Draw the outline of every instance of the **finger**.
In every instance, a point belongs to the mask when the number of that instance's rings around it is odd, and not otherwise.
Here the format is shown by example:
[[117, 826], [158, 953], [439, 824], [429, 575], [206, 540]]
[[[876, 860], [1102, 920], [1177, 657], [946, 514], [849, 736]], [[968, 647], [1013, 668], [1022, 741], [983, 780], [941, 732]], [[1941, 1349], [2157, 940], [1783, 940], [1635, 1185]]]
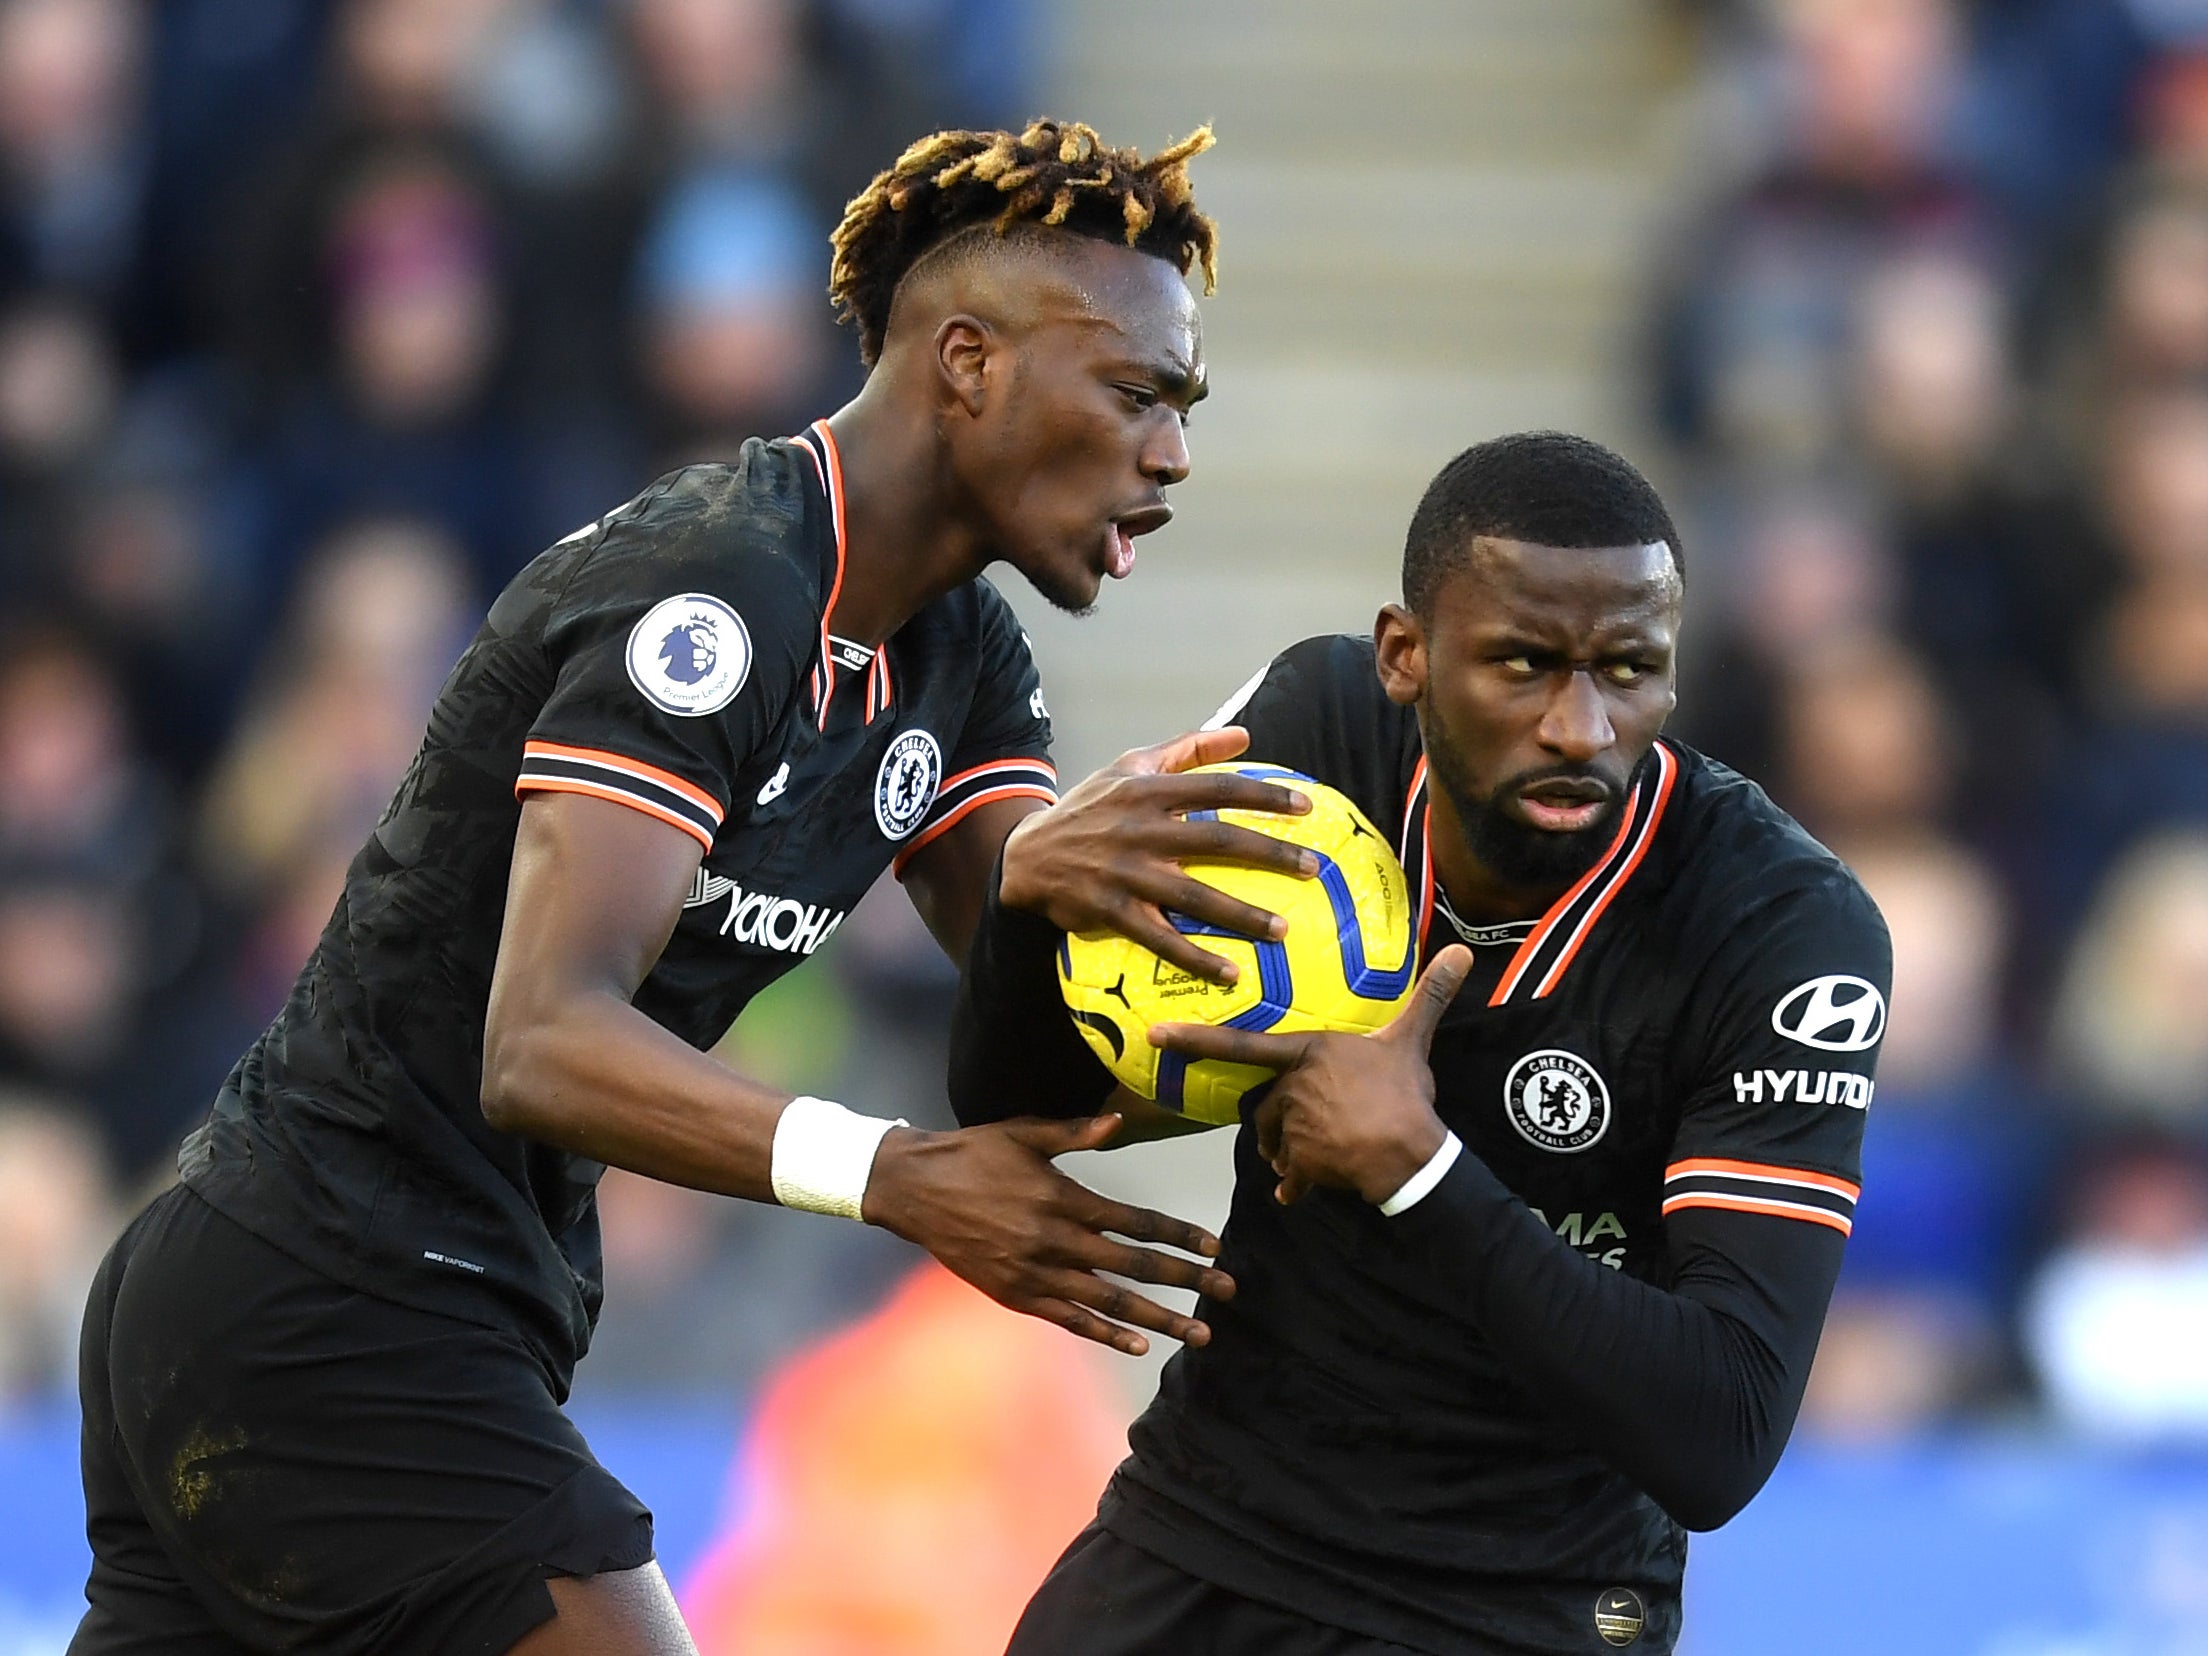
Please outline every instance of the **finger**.
[[1215, 1299], [1231, 1299], [1237, 1289], [1233, 1279], [1224, 1272], [1198, 1261], [1135, 1246], [1098, 1236], [1088, 1236], [1068, 1251], [1068, 1257], [1080, 1268], [1101, 1271], [1160, 1286], [1187, 1289]]
[[1177, 873], [1161, 883], [1166, 889], [1160, 907], [1219, 931], [1254, 940], [1278, 941], [1287, 935], [1287, 923], [1281, 917], [1236, 898], [1198, 879]]
[[1124, 785], [1126, 798], [1157, 808], [1177, 812], [1234, 809], [1281, 815], [1302, 815], [1312, 808], [1308, 795], [1279, 781], [1230, 770], [1215, 770], [1198, 773], [1148, 775]]
[[1252, 868], [1308, 878], [1319, 873], [1320, 860], [1316, 852], [1264, 831], [1205, 816], [1193, 818], [1170, 818], [1152, 825], [1144, 838], [1145, 848], [1174, 863], [1205, 862]]
[[1151, 1045], [1199, 1059], [1210, 1059], [1283, 1071], [1294, 1068], [1309, 1053], [1312, 1035], [1275, 1036], [1225, 1028], [1181, 1023], [1162, 1023], [1151, 1026], [1148, 1035]]
[[1078, 1336], [1110, 1347], [1130, 1356], [1140, 1357], [1147, 1353], [1150, 1344], [1142, 1334], [1110, 1322], [1083, 1307], [1062, 1299], [1046, 1298], [1013, 1308], [1054, 1324]]
[[1248, 731], [1236, 725], [1214, 730], [1189, 732], [1141, 752], [1154, 762], [1154, 770], [1161, 772], [1177, 772], [1232, 759], [1247, 749], [1249, 741]]
[[1442, 1017], [1464, 983], [1473, 961], [1470, 949], [1460, 944], [1451, 944], [1436, 956], [1421, 976], [1410, 1002], [1384, 1033], [1414, 1042], [1421, 1052], [1428, 1050]]
[[1214, 982], [1230, 985], [1239, 980], [1240, 968], [1233, 962], [1205, 949], [1168, 922], [1158, 909], [1142, 906], [1127, 910], [1115, 919], [1112, 929], [1184, 971]]
[[1115, 1201], [1075, 1185], [1089, 1200], [1069, 1208], [1077, 1222], [1092, 1232], [1106, 1232], [1138, 1242], [1161, 1245], [1206, 1258], [1216, 1258], [1221, 1248], [1217, 1237], [1201, 1227], [1168, 1214]]
[[1052, 1158], [1078, 1150], [1101, 1148], [1123, 1125], [1123, 1117], [1108, 1112], [1092, 1116], [1061, 1120], [1033, 1117], [1016, 1118], [1001, 1124], [1006, 1136], [1045, 1157]]
[[1086, 1272], [1071, 1270], [1053, 1275], [1047, 1283], [1054, 1294], [1077, 1307], [1086, 1308], [1114, 1322], [1148, 1329], [1190, 1344], [1202, 1344], [1208, 1337], [1208, 1328], [1197, 1319], [1160, 1305], [1129, 1287]]

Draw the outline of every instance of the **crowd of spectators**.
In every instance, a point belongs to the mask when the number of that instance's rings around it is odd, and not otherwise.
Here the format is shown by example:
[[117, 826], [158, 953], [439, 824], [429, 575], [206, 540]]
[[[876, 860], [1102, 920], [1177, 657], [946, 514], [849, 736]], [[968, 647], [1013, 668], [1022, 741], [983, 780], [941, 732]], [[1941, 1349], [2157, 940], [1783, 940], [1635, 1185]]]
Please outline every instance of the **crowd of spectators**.
[[2208, 1433], [2208, 626], [2208, 7], [2173, 0], [1770, 0], [1696, 8], [1706, 45], [1693, 142], [1702, 193], [1673, 225], [1651, 312], [1650, 416], [1670, 442], [1689, 530], [1695, 674], [1683, 690], [1683, 733], [1755, 775], [1856, 868], [1888, 916], [1895, 942], [1894, 1005], [1867, 1137], [1857, 1228], [1804, 1417], [1813, 1432], [1890, 1439], [1968, 1417], [2040, 1418], [2083, 1433], [2134, 1440]]
[[[1035, 12], [1017, 0], [0, 0], [0, 1408], [69, 1381], [82, 1289], [122, 1214], [173, 1172], [174, 1148], [283, 995], [329, 912], [341, 875], [418, 742], [427, 705], [486, 601], [531, 555], [676, 462], [727, 455], [746, 435], [794, 430], [854, 390], [858, 366], [824, 304], [828, 233], [846, 200], [916, 132], [1025, 116]], [[768, 1261], [742, 1207], [617, 1178], [608, 1189], [610, 1270], [631, 1338], [610, 1341], [642, 1379], [747, 1380], [767, 1354], [856, 1308], [907, 1262], [871, 1231], [816, 1222]], [[796, 1081], [821, 1044], [799, 1026], [838, 1015], [834, 983], [761, 1018], [755, 1059]], [[843, 977], [911, 973], [915, 949], [893, 914], [837, 954]], [[942, 1010], [941, 976], [911, 984], [899, 1004]], [[860, 1057], [893, 1065], [899, 1033], [890, 1027]]]
[[[1023, 115], [1036, 9], [1014, 0], [0, 0], [0, 1407], [66, 1381], [89, 1270], [287, 988], [483, 602], [533, 553], [669, 465], [800, 424], [853, 389], [857, 365], [821, 303], [826, 232], [845, 198], [912, 133]], [[2208, 1429], [2208, 4], [2161, 0], [1703, 0], [1694, 166], [1650, 304], [1648, 406], [1690, 542], [1693, 644], [1679, 730], [1757, 777], [1859, 871], [1891, 921], [1897, 975], [1855, 1237], [1807, 1408], [1810, 1431], [1874, 1439], [2002, 1414], [2131, 1438]], [[615, 1174], [605, 1184], [610, 1305], [586, 1384], [744, 1384], [777, 1352], [875, 1297], [910, 1261], [872, 1231], [751, 1209]], [[908, 910], [866, 905], [805, 993], [771, 995], [736, 1035], [745, 1062], [796, 1087], [847, 1092], [921, 1116], [949, 986]]]

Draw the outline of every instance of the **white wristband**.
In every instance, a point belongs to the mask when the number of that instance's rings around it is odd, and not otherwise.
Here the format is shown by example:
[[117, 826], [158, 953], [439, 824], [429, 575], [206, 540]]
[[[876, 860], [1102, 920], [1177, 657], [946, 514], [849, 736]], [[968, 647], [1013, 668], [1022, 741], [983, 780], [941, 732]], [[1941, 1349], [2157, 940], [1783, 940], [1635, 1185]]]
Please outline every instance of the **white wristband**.
[[1390, 1197], [1377, 1205], [1382, 1216], [1394, 1217], [1414, 1206], [1435, 1188], [1457, 1160], [1464, 1147], [1457, 1135], [1450, 1130], [1439, 1148], [1424, 1166], [1416, 1172]]
[[770, 1179], [774, 1196], [783, 1206], [861, 1220], [863, 1199], [880, 1141], [894, 1127], [907, 1125], [902, 1119], [888, 1120], [861, 1115], [829, 1100], [810, 1096], [793, 1097], [777, 1121], [772, 1147]]

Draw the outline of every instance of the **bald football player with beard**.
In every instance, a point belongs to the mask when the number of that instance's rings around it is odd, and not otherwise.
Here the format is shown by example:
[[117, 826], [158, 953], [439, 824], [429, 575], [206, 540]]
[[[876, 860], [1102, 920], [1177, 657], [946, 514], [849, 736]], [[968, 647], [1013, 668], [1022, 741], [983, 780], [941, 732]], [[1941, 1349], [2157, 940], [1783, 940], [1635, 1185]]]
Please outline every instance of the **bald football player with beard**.
[[[1402, 1018], [1374, 1037], [1160, 1025], [1151, 1039], [1178, 1054], [1274, 1069], [1279, 1079], [1245, 1107], [1221, 1262], [1239, 1292], [1198, 1306], [1212, 1339], [1175, 1355], [1098, 1512], [1039, 1590], [1011, 1644], [1014, 1656], [1131, 1656], [1170, 1649], [1219, 1656], [1540, 1656], [1674, 1648], [1688, 1532], [1726, 1523], [1768, 1478], [1792, 1427], [1850, 1227], [1891, 964], [1883, 921], [1851, 874], [1745, 778], [1661, 733], [1672, 706], [1684, 560], [1668, 511], [1634, 467], [1585, 438], [1533, 432], [1476, 445], [1439, 473], [1410, 522], [1399, 602], [1383, 607], [1371, 635], [1307, 639], [1274, 659], [1217, 716], [1248, 732], [1247, 756], [1340, 788], [1397, 847], [1417, 896], [1422, 978]], [[1105, 881], [1152, 833], [1134, 755], [1014, 829], [963, 984], [951, 1087], [961, 1120], [1113, 1107], [1157, 1131], [1190, 1124], [1113, 1088], [1058, 1002], [1051, 964], [1061, 938], [1092, 919], [1060, 894]]]

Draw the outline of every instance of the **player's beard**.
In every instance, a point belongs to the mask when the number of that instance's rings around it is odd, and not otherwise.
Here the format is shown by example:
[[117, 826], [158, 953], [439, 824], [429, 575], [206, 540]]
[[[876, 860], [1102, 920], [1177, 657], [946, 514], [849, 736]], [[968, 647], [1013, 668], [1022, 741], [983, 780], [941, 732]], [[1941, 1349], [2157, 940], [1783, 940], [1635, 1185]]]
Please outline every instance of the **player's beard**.
[[[1616, 836], [1619, 818], [1631, 794], [1630, 778], [1623, 788], [1588, 767], [1557, 765], [1511, 777], [1486, 794], [1479, 791], [1463, 770], [1439, 713], [1429, 700], [1420, 706], [1420, 721], [1430, 774], [1451, 800], [1473, 855], [1502, 884], [1531, 891], [1566, 886], [1594, 865]], [[1610, 797], [1596, 820], [1585, 828], [1564, 832], [1541, 829], [1508, 813], [1507, 801], [1534, 782], [1563, 778], [1595, 781], [1610, 791]]]
[[1030, 586], [1055, 609], [1074, 618], [1086, 618], [1097, 612], [1099, 595], [1096, 591], [1076, 587], [1070, 579], [1038, 558], [1016, 565]]

